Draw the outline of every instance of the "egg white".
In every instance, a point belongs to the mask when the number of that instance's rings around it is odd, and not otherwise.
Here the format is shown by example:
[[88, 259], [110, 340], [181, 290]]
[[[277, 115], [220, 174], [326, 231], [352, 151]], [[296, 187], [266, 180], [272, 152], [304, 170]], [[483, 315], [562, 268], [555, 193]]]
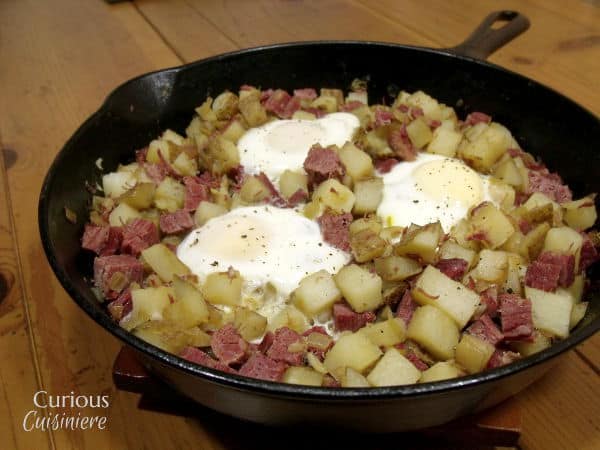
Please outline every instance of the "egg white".
[[461, 160], [433, 154], [419, 153], [416, 160], [400, 162], [387, 173], [378, 175], [382, 177], [384, 183], [383, 196], [377, 212], [386, 226], [408, 226], [412, 223], [419, 225], [425, 225], [439, 220], [445, 232], [449, 232], [453, 225], [466, 216], [470, 208], [486, 200], [493, 201], [489, 191], [489, 179], [469, 167]]
[[358, 118], [354, 114], [341, 112], [329, 114], [319, 119], [313, 120], [294, 119], [290, 120], [275, 120], [259, 127], [249, 129], [239, 140], [237, 144], [240, 155], [240, 162], [246, 173], [252, 174], [265, 173], [272, 183], [277, 185], [280, 175], [286, 170], [299, 171], [303, 172], [303, 164], [312, 145], [317, 143], [323, 146], [336, 145], [341, 146], [351, 139], [360, 125]]
[[255, 310], [270, 320], [286, 306], [286, 302], [292, 292], [306, 275], [322, 270], [334, 273], [350, 261], [350, 254], [338, 249], [323, 241], [319, 226], [315, 221], [309, 220], [292, 209], [285, 209], [264, 205], [237, 208], [224, 215], [210, 219], [207, 223], [189, 233], [178, 247], [176, 256], [203, 282], [209, 273], [226, 271], [231, 266], [240, 273], [244, 281], [242, 297], [243, 305]]

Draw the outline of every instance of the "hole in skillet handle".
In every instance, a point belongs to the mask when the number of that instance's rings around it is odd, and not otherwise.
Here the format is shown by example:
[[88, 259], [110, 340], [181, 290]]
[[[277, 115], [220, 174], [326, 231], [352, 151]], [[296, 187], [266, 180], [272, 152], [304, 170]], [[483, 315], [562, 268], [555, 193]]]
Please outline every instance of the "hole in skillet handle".
[[446, 49], [449, 52], [463, 56], [479, 59], [485, 59], [497, 50], [527, 30], [530, 25], [529, 19], [517, 11], [505, 10], [490, 13], [464, 42], [454, 47]]

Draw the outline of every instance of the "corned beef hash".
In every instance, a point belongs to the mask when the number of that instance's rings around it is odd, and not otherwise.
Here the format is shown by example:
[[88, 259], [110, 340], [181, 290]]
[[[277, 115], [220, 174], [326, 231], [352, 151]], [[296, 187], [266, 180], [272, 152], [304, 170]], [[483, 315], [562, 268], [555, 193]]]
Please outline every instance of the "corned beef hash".
[[298, 89], [293, 92], [242, 86], [238, 93], [224, 92], [200, 105], [183, 136], [169, 129], [135, 154], [135, 161], [102, 176], [102, 195], [95, 195], [82, 241], [83, 248], [94, 252], [94, 287], [119, 325], [147, 342], [198, 364], [229, 373], [279, 382], [331, 387], [372, 387], [438, 381], [494, 368], [543, 350], [556, 340], [564, 339], [585, 314], [585, 271], [598, 257], [599, 232], [589, 231], [597, 219], [593, 194], [576, 200], [561, 178], [519, 147], [509, 130], [482, 112], [473, 112], [460, 121], [454, 110], [422, 92], [399, 93], [392, 105], [369, 105], [365, 83], [356, 80], [347, 96], [339, 89]]

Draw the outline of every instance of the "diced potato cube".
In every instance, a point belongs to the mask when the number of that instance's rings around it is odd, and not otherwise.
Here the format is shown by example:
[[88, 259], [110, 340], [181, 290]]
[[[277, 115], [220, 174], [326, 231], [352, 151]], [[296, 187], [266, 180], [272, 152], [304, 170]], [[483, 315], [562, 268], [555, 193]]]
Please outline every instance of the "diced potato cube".
[[351, 235], [350, 240], [350, 244], [353, 255], [357, 262], [366, 262], [383, 255], [383, 254], [387, 247], [387, 242], [376, 233], [369, 229], [365, 229], [357, 233]]
[[484, 369], [495, 350], [495, 347], [489, 343], [468, 333], [463, 333], [462, 337], [455, 350], [455, 358], [456, 362], [465, 368], [471, 374], [480, 372]]
[[169, 305], [165, 311], [165, 319], [169, 320], [182, 328], [190, 328], [202, 324], [208, 320], [209, 314], [206, 303], [199, 290], [193, 285], [177, 276], [173, 277], [173, 287], [175, 295], [175, 302]]
[[294, 366], [290, 366], [286, 371], [283, 376], [282, 381], [285, 383], [301, 385], [317, 386], [321, 386], [323, 381], [323, 374], [318, 372], [313, 369], [306, 367]]
[[143, 209], [150, 208], [153, 203], [156, 186], [152, 183], [138, 183], [132, 188], [120, 196], [118, 201], [121, 203], [126, 203], [130, 206], [136, 209]]
[[411, 122], [406, 127], [406, 131], [410, 140], [414, 147], [418, 149], [424, 148], [433, 138], [433, 134], [430, 128], [427, 124], [423, 119], [419, 117]]
[[423, 267], [418, 262], [411, 258], [400, 256], [396, 256], [392, 255], [387, 257], [379, 258], [375, 260], [375, 268], [377, 272], [382, 278], [383, 280], [390, 281], [400, 281], [422, 272]]
[[576, 231], [569, 227], [559, 227], [550, 229], [546, 234], [543, 246], [543, 251], [549, 251], [564, 254], [572, 254], [575, 258], [575, 266], [576, 272], [578, 272], [580, 255], [583, 242], [582, 236]]
[[325, 356], [324, 364], [332, 375], [340, 380], [344, 374], [345, 370], [349, 367], [360, 373], [362, 373], [373, 365], [379, 358], [382, 354], [381, 350], [366, 337], [358, 332], [350, 334], [342, 335]]
[[368, 230], [375, 234], [379, 234], [382, 230], [382, 226], [378, 218], [374, 216], [371, 217], [361, 218], [355, 220], [350, 224], [349, 228], [350, 236], [355, 235], [365, 230]]
[[548, 292], [525, 286], [525, 296], [531, 301], [532, 309], [532, 318], [533, 324], [536, 328], [561, 338], [566, 338], [569, 334], [569, 329], [571, 314], [573, 306], [573, 299], [566, 291], [556, 293]]
[[150, 142], [146, 156], [147, 161], [154, 164], [158, 164], [163, 161], [169, 162], [171, 159], [170, 151], [171, 147], [168, 141], [160, 139], [162, 140], [154, 140]]
[[237, 119], [230, 122], [224, 130], [222, 131], [221, 136], [237, 145], [238, 140], [246, 133], [246, 129], [239, 119]]
[[365, 387], [369, 387], [371, 386], [367, 379], [363, 375], [352, 368], [348, 367], [345, 371], [344, 375], [342, 376], [341, 383], [342, 387], [352, 387], [356, 388]]
[[226, 207], [221, 205], [206, 201], [201, 201], [198, 206], [194, 214], [194, 220], [196, 225], [201, 226], [205, 224], [206, 222], [212, 218], [220, 216], [227, 213], [228, 211]]
[[447, 360], [454, 357], [454, 350], [459, 340], [459, 330], [455, 321], [440, 309], [429, 305], [418, 307], [414, 312], [408, 327], [407, 333], [407, 337], [415, 341], [436, 358], [443, 360]]
[[120, 326], [129, 331], [146, 322], [152, 320], [161, 320], [163, 317], [163, 312], [170, 304], [170, 297], [175, 298], [175, 293], [171, 287], [160, 286], [155, 288], [136, 289], [132, 289], [131, 293], [132, 297], [132, 311], [120, 321]]
[[198, 171], [198, 165], [196, 159], [189, 155], [185, 152], [181, 152], [175, 159], [173, 163], [173, 168], [180, 174], [186, 176], [194, 176]]
[[585, 278], [583, 274], [575, 275], [573, 283], [567, 288], [573, 299], [575, 304], [581, 301], [585, 287]]
[[355, 202], [355, 196], [352, 191], [335, 179], [328, 179], [319, 185], [313, 193], [313, 201], [323, 206], [332, 210], [336, 213], [344, 213], [351, 212]]
[[109, 217], [109, 224], [112, 226], [121, 226], [127, 224], [131, 220], [135, 218], [141, 218], [142, 214], [137, 210], [133, 208], [126, 203], [121, 203], [110, 212]]
[[220, 175], [225, 174], [240, 165], [240, 159], [239, 152], [235, 144], [229, 140], [221, 136], [217, 136], [209, 141], [207, 152], [200, 155], [204, 166], [210, 168], [211, 172]]
[[337, 111], [338, 105], [338, 101], [335, 97], [327, 95], [321, 95], [311, 102], [311, 107], [320, 109], [328, 113], [332, 113]]
[[320, 91], [320, 96], [324, 96], [331, 97], [335, 98], [338, 106], [342, 105], [344, 102], [344, 95], [342, 90], [341, 89], [329, 88], [321, 88]]
[[133, 330], [133, 334], [147, 342], [169, 352], [179, 354], [185, 346], [204, 347], [210, 345], [210, 336], [199, 328], [195, 327], [187, 329], [183, 329], [168, 321], [150, 321], [139, 326]]
[[560, 205], [542, 193], [538, 192], [534, 192], [522, 206], [522, 207], [526, 212], [521, 216], [530, 222], [536, 223], [544, 220], [548, 220], [552, 224], [560, 226], [563, 218], [563, 212]]
[[410, 95], [406, 97], [405, 101], [409, 106], [416, 107], [420, 108], [423, 112], [425, 116], [433, 120], [442, 120], [442, 110], [440, 105], [437, 100], [430, 96], [424, 92], [419, 90]]
[[574, 328], [584, 317], [588, 306], [588, 302], [581, 302], [574, 305], [571, 313], [569, 327], [570, 330]]
[[260, 93], [256, 90], [251, 92], [251, 93], [240, 98], [238, 106], [242, 115], [250, 127], [256, 127], [265, 123], [268, 119], [266, 111], [262, 104], [260, 102]]
[[528, 256], [532, 260], [536, 259], [543, 247], [547, 233], [550, 229], [550, 225], [546, 222], [541, 222], [543, 223], [538, 224], [535, 228], [525, 235], [521, 243], [521, 254], [526, 253], [526, 254], [522, 256]]
[[459, 328], [463, 328], [472, 317], [480, 301], [479, 295], [462, 284], [448, 277], [436, 268], [428, 265], [420, 276], [411, 292], [413, 299], [420, 304], [425, 305], [431, 305], [445, 312], [451, 318], [455, 321]]
[[306, 358], [308, 363], [313, 369], [322, 374], [324, 374], [328, 373], [328, 371], [324, 364], [321, 361], [314, 353], [310, 352], [306, 352]]
[[184, 204], [185, 194], [185, 187], [177, 181], [170, 177], [166, 177], [157, 187], [155, 193], [154, 202], [157, 208], [171, 212], [175, 211], [182, 208]]
[[458, 377], [462, 375], [461, 371], [454, 364], [450, 362], [444, 361], [440, 361], [435, 364], [428, 369], [422, 372], [421, 377], [419, 381], [420, 383], [440, 381]]
[[506, 151], [508, 148], [515, 147], [513, 138], [508, 130], [498, 123], [493, 122], [486, 126], [481, 127], [481, 131], [470, 139], [467, 133], [467, 140], [463, 140], [458, 154], [465, 160], [469, 161], [472, 166], [480, 171], [488, 171]]
[[348, 103], [354, 101], [360, 102], [364, 104], [364, 105], [368, 105], [368, 94], [366, 90], [360, 90], [353, 92], [349, 92], [347, 96], [346, 97], [346, 103]]
[[287, 199], [288, 199], [299, 190], [303, 191], [308, 193], [308, 179], [307, 175], [299, 172], [289, 171], [291, 170], [285, 170], [281, 175], [279, 181], [279, 186], [281, 194]]
[[427, 152], [441, 155], [449, 157], [454, 157], [456, 153], [459, 144], [462, 139], [462, 134], [456, 130], [439, 127], [433, 132], [432, 139], [427, 147]]
[[238, 101], [238, 97], [234, 93], [230, 92], [223, 92], [215, 98], [212, 104], [212, 109], [216, 116], [217, 120], [228, 120], [236, 113], [237, 109]]
[[389, 146], [387, 138], [388, 136], [388, 127], [379, 127], [369, 131], [362, 135], [361, 143], [366, 151], [372, 156], [376, 158], [384, 158], [393, 156], [393, 152]]
[[518, 189], [523, 190], [523, 179], [520, 171], [515, 164], [514, 159], [506, 154], [507, 157], [502, 159], [494, 169], [493, 171], [493, 175], [500, 180]]
[[156, 274], [165, 282], [171, 282], [176, 275], [182, 276], [191, 274], [189, 268], [178, 259], [176, 254], [163, 244], [159, 243], [147, 248], [142, 251], [141, 255], [145, 263], [149, 265]]
[[315, 120], [317, 119], [316, 115], [307, 111], [301, 110], [296, 110], [292, 116], [292, 120]]
[[506, 280], [508, 265], [507, 253], [502, 251], [496, 251], [485, 249], [480, 252], [477, 266], [473, 272], [473, 276], [480, 280], [482, 280], [496, 284], [503, 284]]
[[372, 177], [374, 169], [371, 157], [365, 152], [358, 148], [350, 142], [348, 142], [339, 150], [339, 157], [346, 170], [346, 173], [350, 175], [355, 182]]
[[515, 201], [516, 193], [514, 188], [508, 184], [502, 181], [490, 178], [488, 188], [489, 194], [493, 201], [500, 205], [500, 208], [504, 211], [509, 211], [513, 210]]
[[523, 262], [521, 256], [513, 253], [507, 253], [507, 266], [506, 279], [504, 283], [504, 290], [508, 292], [512, 292], [518, 295], [522, 295], [521, 272], [521, 267], [523, 266]]
[[597, 219], [597, 213], [594, 201], [594, 196], [589, 196], [578, 200], [563, 203], [561, 205], [564, 209], [564, 220], [567, 225], [577, 230], [584, 230], [593, 226]]
[[533, 338], [532, 342], [526, 341], [517, 341], [511, 342], [511, 347], [518, 351], [523, 357], [529, 356], [539, 352], [551, 346], [551, 339], [538, 331], [534, 331]]
[[331, 308], [333, 304], [341, 299], [342, 295], [335, 282], [332, 275], [325, 270], [321, 270], [303, 278], [296, 289], [293, 294], [295, 305], [311, 318]]
[[209, 303], [235, 306], [239, 305], [241, 300], [242, 280], [239, 272], [231, 270], [226, 272], [212, 273], [207, 276], [202, 289], [205, 298]]
[[418, 256], [424, 263], [432, 264], [436, 262], [437, 258], [437, 250], [440, 240], [443, 235], [443, 230], [439, 221], [423, 226], [412, 225], [404, 234], [401, 241], [394, 246], [394, 254], [402, 256]]
[[117, 198], [122, 195], [135, 186], [137, 181], [133, 172], [124, 171], [122, 172], [114, 172], [103, 175], [102, 180], [103, 190], [106, 197]]
[[477, 253], [469, 248], [466, 248], [451, 240], [448, 240], [442, 244], [439, 251], [439, 255], [440, 259], [452, 259], [456, 258], [465, 260], [468, 264], [468, 268], [472, 267], [476, 261]]
[[353, 310], [359, 313], [376, 309], [382, 302], [382, 281], [379, 276], [355, 264], [351, 264], [342, 268], [334, 277], [335, 282], [347, 302], [351, 305]]
[[271, 196], [270, 190], [258, 177], [254, 176], [249, 176], [245, 178], [240, 190], [240, 196], [244, 202], [251, 203], [257, 203], [262, 202]]
[[368, 375], [367, 380], [371, 385], [380, 387], [385, 386], [403, 385], [416, 383], [422, 374], [414, 365], [395, 348], [389, 348]]
[[478, 252], [481, 246], [478, 241], [471, 239], [472, 230], [470, 224], [467, 219], [463, 218], [456, 223], [452, 228], [450, 232], [450, 237], [454, 239], [459, 245], [463, 247]]
[[363, 334], [368, 338], [376, 345], [380, 347], [390, 347], [403, 342], [406, 338], [406, 327], [404, 321], [398, 318], [390, 318], [390, 319], [372, 324], [369, 324], [358, 331]]
[[491, 202], [483, 202], [471, 211], [469, 220], [472, 228], [472, 236], [483, 236], [480, 240], [485, 247], [494, 249], [500, 246], [515, 232], [515, 228], [505, 214], [501, 211]]
[[267, 324], [267, 318], [258, 313], [246, 308], [236, 308], [234, 316], [234, 326], [243, 338], [247, 341], [251, 341], [258, 338], [264, 334]]
[[353, 209], [353, 213], [357, 215], [362, 215], [375, 212], [377, 209], [383, 197], [383, 179], [378, 177], [366, 180], [356, 181], [354, 185], [354, 189], [355, 201]]

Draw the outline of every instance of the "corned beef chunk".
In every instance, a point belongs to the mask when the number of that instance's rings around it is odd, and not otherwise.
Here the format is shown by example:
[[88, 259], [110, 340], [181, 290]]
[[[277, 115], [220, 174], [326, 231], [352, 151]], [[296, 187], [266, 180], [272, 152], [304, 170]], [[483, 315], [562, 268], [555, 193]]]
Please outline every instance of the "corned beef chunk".
[[185, 187], [184, 209], [188, 211], [195, 211], [201, 201], [206, 201], [210, 199], [210, 187], [208, 183], [203, 182], [201, 178], [197, 177], [185, 176], [183, 180]]
[[240, 369], [239, 374], [241, 375], [259, 379], [273, 381], [280, 381], [287, 368], [286, 364], [282, 362], [274, 360], [260, 353], [253, 353]]
[[561, 273], [561, 267], [554, 264], [550, 264], [538, 261], [533, 261], [527, 268], [525, 279], [525, 284], [530, 287], [550, 292], [556, 290]]
[[151, 221], [139, 218], [135, 218], [123, 227], [123, 240], [121, 246], [121, 252], [137, 256], [145, 249], [159, 242], [159, 231], [155, 224]]
[[163, 181], [165, 177], [169, 174], [170, 168], [162, 162], [157, 164], [151, 163], [144, 163], [143, 166], [144, 170], [153, 183], [158, 184]]
[[214, 333], [211, 337], [211, 347], [214, 354], [224, 365], [240, 364], [247, 358], [248, 348], [248, 344], [240, 335], [232, 324], [227, 324]]
[[304, 163], [304, 168], [308, 175], [310, 181], [313, 185], [317, 185], [327, 179], [334, 178], [341, 179], [345, 172], [344, 168], [336, 151], [329, 147], [325, 148], [318, 144], [314, 144], [309, 151]]
[[485, 306], [484, 314], [487, 314], [491, 318], [497, 317], [498, 303], [498, 291], [495, 286], [491, 286], [480, 293], [480, 298], [481, 304]]
[[376, 168], [378, 172], [385, 174], [390, 172], [394, 166], [398, 164], [399, 162], [400, 161], [394, 158], [386, 158], [388, 159], [383, 159], [377, 160], [374, 162], [375, 168]]
[[402, 160], [408, 161], [412, 161], [416, 159], [417, 151], [412, 144], [408, 136], [405, 125], [404, 125], [399, 129], [390, 131], [388, 135], [388, 143], [396, 156]]
[[521, 358], [520, 354], [510, 351], [506, 350], [496, 349], [487, 364], [487, 368], [491, 369], [505, 365], [513, 362]]
[[273, 360], [283, 362], [292, 365], [302, 365], [304, 358], [304, 349], [302, 345], [302, 337], [296, 332], [287, 327], [283, 327], [276, 330], [274, 334], [273, 342], [267, 352], [266, 355]]
[[175, 234], [190, 230], [194, 226], [194, 222], [189, 212], [185, 210], [178, 210], [172, 213], [162, 214], [159, 220], [160, 229], [166, 234]]
[[327, 212], [318, 218], [318, 222], [320, 226], [323, 239], [330, 244], [344, 251], [350, 251], [349, 232], [349, 227], [353, 219], [352, 213], [338, 214], [332, 214]]
[[575, 258], [573, 254], [567, 255], [550, 252], [543, 252], [538, 256], [537, 261], [543, 263], [557, 265], [560, 269], [560, 273], [558, 283], [560, 286], [567, 287], [573, 283], [574, 277]]
[[485, 341], [495, 346], [503, 340], [505, 337], [488, 315], [483, 315], [476, 321], [468, 327], [466, 331], [472, 335]]
[[131, 289], [127, 288], [119, 295], [117, 299], [109, 303], [107, 308], [112, 317], [117, 321], [119, 321], [129, 313], [132, 309], [132, 302]]
[[529, 340], [533, 332], [531, 305], [531, 301], [516, 294], [508, 294], [502, 293], [499, 296], [501, 322], [502, 326], [502, 331], [506, 340]]
[[131, 255], [111, 255], [96, 257], [94, 261], [94, 281], [97, 288], [101, 289], [104, 295], [109, 299], [116, 299], [122, 291], [123, 291], [133, 282], [141, 283], [143, 276], [143, 264]]
[[121, 245], [123, 234], [121, 227], [105, 226], [102, 227], [89, 224], [86, 224], [84, 234], [82, 238], [82, 248], [92, 251], [101, 256], [106, 256], [115, 254], [119, 249]]
[[405, 356], [418, 370], [423, 371], [428, 369], [429, 367], [426, 363], [417, 356], [412, 350], [408, 350]]
[[256, 176], [267, 188], [269, 190], [270, 196], [268, 201], [271, 204], [278, 207], [289, 207], [288, 202], [283, 198], [267, 176], [264, 172], [262, 172]]
[[468, 262], [462, 259], [458, 258], [450, 258], [448, 259], [443, 259], [439, 260], [436, 266], [440, 271], [450, 278], [457, 281], [463, 277], [467, 270], [468, 266]]
[[201, 350], [194, 347], [185, 347], [180, 354], [180, 358], [181, 357], [187, 360], [206, 367], [223, 371], [229, 373], [236, 373], [236, 371], [223, 363], [214, 359], [205, 352]]
[[337, 303], [333, 305], [334, 326], [336, 330], [341, 331], [349, 330], [353, 332], [363, 327], [370, 322], [374, 322], [376, 317], [373, 312], [369, 312], [357, 313], [348, 306], [342, 303]]
[[599, 260], [599, 255], [597, 250], [592, 241], [587, 233], [582, 233], [583, 241], [580, 258], [579, 266], [580, 270], [585, 270], [594, 263]]
[[261, 353], [266, 354], [273, 342], [274, 338], [274, 334], [270, 331], [267, 331], [263, 337], [262, 341], [258, 345], [258, 349]]
[[375, 126], [378, 127], [390, 124], [393, 118], [393, 115], [391, 111], [381, 110], [383, 109], [377, 109], [375, 112]]
[[530, 170], [528, 176], [529, 180], [527, 193], [540, 192], [544, 194], [556, 202], [561, 203], [572, 200], [572, 194], [568, 186], [564, 185], [560, 176], [555, 173], [550, 173], [547, 169], [541, 170]]
[[491, 118], [490, 116], [484, 113], [475, 111], [471, 113], [467, 116], [465, 120], [465, 124], [470, 125], [475, 125], [479, 123], [490, 123], [492, 119]]
[[289, 197], [287, 202], [289, 207], [293, 207], [307, 200], [308, 198], [308, 193], [302, 189], [298, 189], [296, 192]]
[[291, 96], [285, 91], [281, 89], [277, 89], [270, 94], [266, 99], [264, 103], [265, 109], [276, 114], [281, 118], [290, 118], [286, 117], [286, 107], [288, 103], [291, 99]]
[[404, 293], [402, 298], [397, 308], [396, 313], [396, 317], [402, 318], [407, 326], [409, 324], [413, 314], [417, 307], [411, 295], [410, 290], [407, 289]]
[[311, 88], [304, 88], [302, 89], [296, 89], [293, 91], [294, 97], [296, 97], [303, 100], [313, 100], [317, 98], [317, 93], [315, 89]]

